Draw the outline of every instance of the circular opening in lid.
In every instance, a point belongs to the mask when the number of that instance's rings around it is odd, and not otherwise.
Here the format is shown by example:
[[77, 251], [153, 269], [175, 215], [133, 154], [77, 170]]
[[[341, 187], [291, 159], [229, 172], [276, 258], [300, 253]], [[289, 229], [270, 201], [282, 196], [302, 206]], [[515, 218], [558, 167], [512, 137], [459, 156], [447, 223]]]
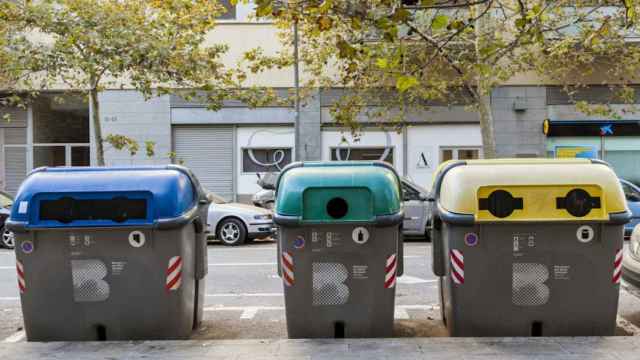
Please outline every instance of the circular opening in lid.
[[496, 190], [489, 195], [488, 200], [489, 204], [488, 209], [490, 213], [496, 217], [501, 218], [507, 217], [511, 215], [515, 209], [514, 197], [508, 192], [504, 190]]
[[331, 217], [335, 219], [340, 219], [344, 217], [348, 212], [348, 205], [345, 199], [338, 197], [333, 198], [327, 203], [326, 208], [327, 214]]
[[587, 215], [591, 212], [592, 208], [592, 204], [591, 197], [585, 190], [581, 189], [573, 189], [567, 194], [566, 199], [565, 206], [567, 211], [572, 215], [576, 217], [583, 217]]

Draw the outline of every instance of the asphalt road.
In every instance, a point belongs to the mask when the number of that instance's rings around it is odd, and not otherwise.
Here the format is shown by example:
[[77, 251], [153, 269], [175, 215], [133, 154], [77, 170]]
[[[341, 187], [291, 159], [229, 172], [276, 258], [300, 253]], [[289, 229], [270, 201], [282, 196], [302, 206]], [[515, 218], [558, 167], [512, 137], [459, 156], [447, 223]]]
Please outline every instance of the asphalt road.
[[[217, 244], [209, 245], [209, 274], [206, 287], [205, 318], [202, 328], [194, 334], [193, 339], [248, 339], [287, 338], [286, 331], [282, 283], [276, 272], [276, 244], [268, 240], [241, 247], [225, 247]], [[437, 294], [437, 282], [431, 271], [429, 244], [421, 242], [410, 242], [405, 244], [405, 275], [397, 280], [395, 337], [422, 337], [447, 336], [440, 319]], [[24, 340], [24, 335], [16, 276], [14, 254], [10, 251], [0, 249], [0, 341], [15, 342]], [[640, 334], [640, 293], [629, 289], [623, 285], [620, 302], [619, 334]]]

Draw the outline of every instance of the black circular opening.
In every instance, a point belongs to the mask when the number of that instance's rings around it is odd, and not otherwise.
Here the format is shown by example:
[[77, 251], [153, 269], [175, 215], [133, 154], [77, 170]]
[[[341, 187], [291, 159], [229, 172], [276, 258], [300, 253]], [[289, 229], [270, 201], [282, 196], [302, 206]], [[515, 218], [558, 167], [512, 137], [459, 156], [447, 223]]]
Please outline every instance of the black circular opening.
[[489, 195], [488, 200], [488, 211], [494, 216], [499, 218], [503, 218], [507, 217], [513, 213], [515, 206], [514, 197], [508, 192], [504, 190], [496, 190]]
[[327, 203], [326, 208], [328, 215], [335, 219], [339, 219], [344, 217], [348, 212], [348, 204], [343, 198], [337, 197], [332, 199]]
[[565, 207], [568, 212], [572, 215], [576, 217], [583, 217], [587, 215], [591, 212], [592, 208], [592, 204], [590, 195], [584, 190], [580, 189], [573, 189], [567, 194], [565, 202]]

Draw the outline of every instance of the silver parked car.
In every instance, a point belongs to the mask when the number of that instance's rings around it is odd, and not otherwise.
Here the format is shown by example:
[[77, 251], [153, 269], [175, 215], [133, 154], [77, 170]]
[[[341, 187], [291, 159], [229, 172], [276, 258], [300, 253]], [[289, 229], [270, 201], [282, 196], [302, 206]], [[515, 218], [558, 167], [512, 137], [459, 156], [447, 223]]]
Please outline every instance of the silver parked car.
[[229, 203], [219, 196], [209, 191], [208, 196], [211, 202], [208, 214], [208, 224], [210, 235], [219, 240], [226, 245], [234, 246], [241, 245], [256, 239], [270, 237], [273, 233], [274, 227], [272, 219], [272, 215], [270, 211], [250, 205], [237, 203]]
[[15, 244], [14, 235], [12, 231], [5, 229], [4, 225], [6, 221], [10, 216], [11, 208], [13, 204], [13, 198], [7, 193], [0, 191], [0, 232], [1, 236], [0, 241], [0, 247], [8, 248], [9, 249], [13, 249]]
[[[403, 235], [410, 237], [423, 237], [428, 240], [429, 236], [428, 228], [431, 215], [431, 208], [433, 203], [428, 201], [428, 191], [422, 187], [412, 182], [406, 178], [402, 178], [403, 195], [405, 218], [403, 225]], [[253, 204], [259, 207], [268, 209], [272, 209], [275, 201], [275, 191], [268, 186], [255, 193], [252, 199]]]
[[412, 182], [406, 178], [402, 178], [403, 205], [404, 205], [405, 218], [403, 224], [403, 235], [408, 236], [424, 237], [427, 240], [429, 240], [429, 233], [428, 229], [431, 216], [431, 211], [433, 202], [429, 201], [428, 191], [422, 187]]

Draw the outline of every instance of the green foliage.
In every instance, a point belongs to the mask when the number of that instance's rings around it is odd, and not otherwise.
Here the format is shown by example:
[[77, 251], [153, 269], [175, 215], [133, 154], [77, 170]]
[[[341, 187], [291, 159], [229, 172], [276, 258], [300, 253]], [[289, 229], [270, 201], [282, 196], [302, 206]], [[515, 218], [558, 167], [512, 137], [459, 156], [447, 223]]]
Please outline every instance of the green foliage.
[[114, 149], [119, 150], [127, 150], [132, 157], [137, 154], [139, 150], [139, 146], [138, 142], [133, 139], [123, 135], [110, 134], [105, 137], [104, 142], [111, 145]]
[[[238, 81], [231, 70], [225, 69], [219, 58], [228, 48], [221, 44], [205, 45], [206, 35], [215, 27], [215, 20], [225, 9], [215, 0], [42, 0], [23, 2], [0, 2], [0, 40], [7, 44], [7, 34], [12, 34], [9, 46], [0, 46], [0, 84], [5, 81], [7, 69], [11, 70], [10, 75], [22, 79], [17, 88], [32, 89], [67, 87], [97, 93], [107, 88], [134, 88], [148, 97], [166, 94], [178, 88], [205, 89], [238, 88]], [[124, 146], [134, 154], [138, 149], [129, 141], [112, 137], [103, 140], [121, 140], [114, 143], [118, 146]], [[102, 162], [102, 141], [98, 140], [98, 160]], [[94, 118], [99, 122], [99, 109], [94, 109]], [[97, 139], [102, 139], [99, 125], [95, 134]], [[219, 106], [223, 97], [217, 97], [218, 102], [211, 107]], [[31, 34], [22, 38], [17, 34]], [[145, 144], [147, 151], [151, 144]]]
[[[460, 100], [479, 113], [486, 155], [491, 158], [494, 146], [492, 117], [488, 98], [494, 88], [517, 76], [537, 77], [539, 83], [563, 85], [571, 94], [571, 88], [595, 84], [615, 84], [628, 98], [640, 69], [640, 48], [626, 41], [627, 36], [640, 34], [636, 20], [639, 4], [637, 0], [597, 1], [589, 0], [498, 0], [446, 2], [429, 0], [421, 0], [418, 7], [402, 7], [400, 0], [317, 0], [291, 1], [261, 0], [257, 2], [259, 16], [272, 18], [282, 31], [281, 37], [287, 49], [273, 58], [255, 49], [247, 60], [256, 65], [251, 71], [262, 71], [291, 58], [291, 31], [294, 21], [299, 24], [301, 60], [307, 73], [305, 87], [346, 87], [345, 95], [333, 106], [332, 113], [339, 123], [354, 129], [358, 127], [357, 117], [370, 115], [368, 108], [375, 104], [377, 111], [385, 111], [394, 119], [401, 117], [398, 113], [428, 109], [427, 104], [437, 101], [453, 104]], [[600, 113], [614, 107], [588, 104], [580, 109], [586, 112], [591, 106]], [[286, 11], [277, 11], [284, 2]]]

